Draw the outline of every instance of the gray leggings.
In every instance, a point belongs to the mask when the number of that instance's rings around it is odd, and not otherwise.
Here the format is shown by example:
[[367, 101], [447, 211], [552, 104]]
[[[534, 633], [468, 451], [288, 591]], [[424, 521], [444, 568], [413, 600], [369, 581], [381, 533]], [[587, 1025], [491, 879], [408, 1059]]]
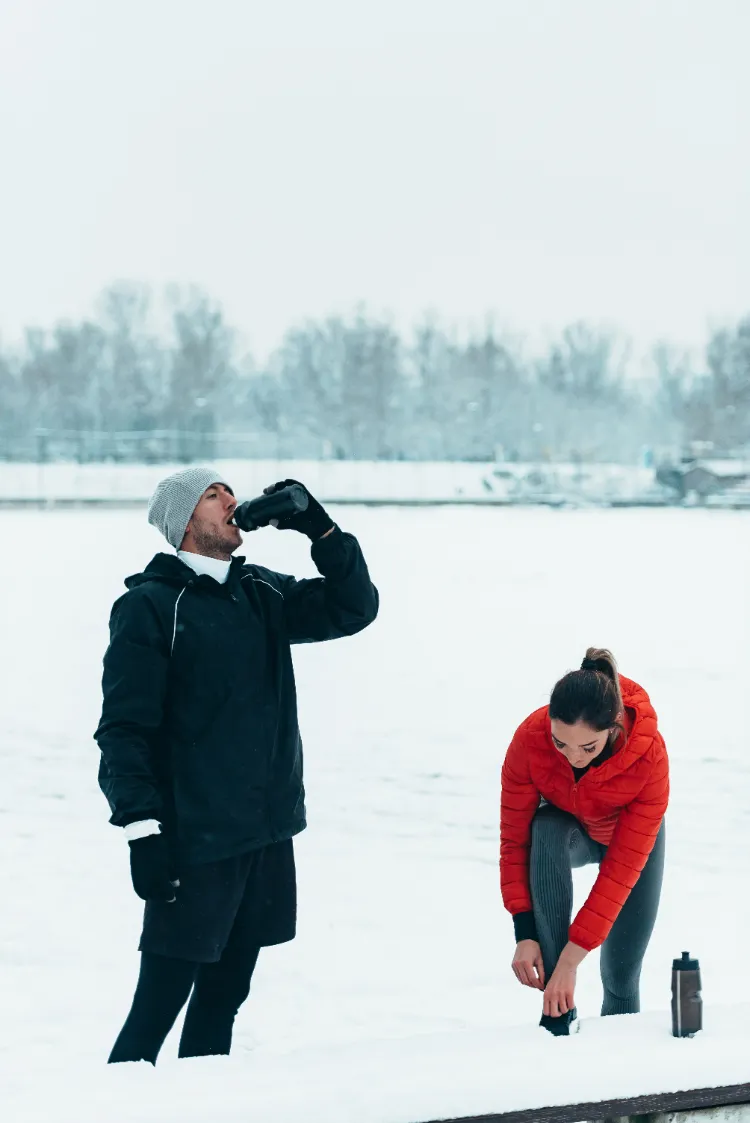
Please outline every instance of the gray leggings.
[[[545, 977], [549, 978], [568, 939], [573, 907], [573, 888], [572, 869], [592, 863], [600, 864], [607, 847], [594, 841], [573, 816], [548, 804], [540, 808], [532, 821], [530, 864], [530, 884], [535, 920], [544, 963]], [[639, 984], [642, 961], [651, 936], [658, 909], [663, 875], [665, 843], [665, 826], [662, 822], [653, 850], [601, 948], [600, 963], [603, 992], [602, 1015], [637, 1013], [640, 1008]]]

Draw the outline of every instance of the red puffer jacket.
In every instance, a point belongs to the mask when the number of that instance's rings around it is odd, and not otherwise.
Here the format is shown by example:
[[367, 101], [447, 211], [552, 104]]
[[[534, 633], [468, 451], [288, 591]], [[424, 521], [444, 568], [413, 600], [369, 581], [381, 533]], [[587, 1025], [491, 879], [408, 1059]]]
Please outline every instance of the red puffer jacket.
[[529, 882], [529, 861], [531, 824], [542, 797], [558, 808], [574, 815], [594, 839], [608, 847], [595, 884], [570, 928], [569, 940], [591, 951], [606, 938], [652, 850], [668, 802], [669, 786], [667, 749], [657, 727], [657, 716], [644, 689], [621, 675], [620, 684], [631, 727], [626, 741], [607, 762], [589, 769], [577, 784], [570, 764], [552, 743], [548, 706], [536, 711], [520, 725], [507, 751], [502, 771], [500, 872], [503, 899], [506, 909], [514, 915], [532, 910]]

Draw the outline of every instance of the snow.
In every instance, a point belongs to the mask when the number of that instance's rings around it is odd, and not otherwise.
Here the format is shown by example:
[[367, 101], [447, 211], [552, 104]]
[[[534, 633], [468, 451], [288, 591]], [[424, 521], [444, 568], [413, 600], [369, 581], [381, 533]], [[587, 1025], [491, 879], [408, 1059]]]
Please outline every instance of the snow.
[[[665, 494], [654, 483], [654, 470], [615, 464], [598, 465], [434, 462], [302, 461], [218, 460], [212, 462], [233, 484], [238, 495], [249, 498], [261, 492], [269, 482], [289, 477], [303, 479], [318, 497], [326, 501], [459, 501], [463, 500], [505, 502], [533, 501], [540, 497], [602, 503], [614, 499], [648, 498]], [[31, 501], [129, 502], [146, 501], [159, 480], [170, 472], [182, 468], [184, 464], [154, 464], [0, 463], [0, 502]]]
[[[164, 1119], [195, 1123], [218, 1117], [226, 1123], [301, 1123], [416, 1123], [509, 1110], [614, 1099], [693, 1087], [737, 1084], [747, 1080], [747, 1027], [750, 1005], [716, 1010], [710, 1031], [692, 1040], [671, 1038], [668, 1018], [656, 1014], [583, 1021], [578, 1035], [556, 1040], [539, 1028], [421, 1035], [408, 1041], [373, 1041], [330, 1048], [315, 1046], [289, 1054], [257, 1053], [237, 1062], [234, 1057], [160, 1062], [155, 1070], [145, 1063], [86, 1072], [70, 1070], [57, 1062], [44, 1076], [54, 1081], [56, 1110], [67, 1104], [76, 1123], [163, 1123]], [[47, 1123], [51, 1106], [45, 1096], [15, 1098], [12, 1089], [9, 1103], [21, 1109], [13, 1118], [28, 1123]], [[638, 1056], [649, 1063], [633, 1065]]]
[[[750, 661], [750, 523], [742, 512], [689, 510], [401, 509], [348, 507], [334, 514], [360, 537], [382, 596], [382, 614], [372, 629], [349, 641], [296, 651], [311, 828], [299, 838], [300, 927], [295, 943], [263, 952], [249, 1001], [239, 1015], [232, 1058], [176, 1061], [176, 1027], [157, 1066], [105, 1066], [104, 1061], [129, 1005], [136, 974], [140, 908], [129, 884], [126, 851], [96, 784], [99, 678], [108, 612], [126, 574], [139, 569], [162, 544], [140, 510], [0, 511], [2, 553], [0, 670], [5, 698], [0, 801], [3, 859], [0, 865], [0, 1083], [3, 1120], [149, 1123], [262, 1120], [266, 1123], [395, 1123], [745, 1080], [750, 1031], [743, 982], [750, 908], [746, 891], [750, 793], [745, 708]], [[500, 762], [514, 728], [591, 643], [612, 646], [624, 672], [642, 681], [652, 695], [671, 754], [673, 787], [662, 908], [643, 971], [643, 1016], [600, 1020], [596, 954], [579, 970], [580, 1035], [554, 1040], [538, 1029], [539, 995], [518, 985], [509, 970], [513, 930], [498, 898], [497, 817]], [[706, 1030], [690, 1042], [669, 1035], [670, 961], [684, 949], [701, 958]], [[256, 561], [303, 576], [313, 571], [303, 538], [268, 530], [249, 537], [245, 552]], [[579, 901], [595, 876], [588, 867], [575, 875]]]

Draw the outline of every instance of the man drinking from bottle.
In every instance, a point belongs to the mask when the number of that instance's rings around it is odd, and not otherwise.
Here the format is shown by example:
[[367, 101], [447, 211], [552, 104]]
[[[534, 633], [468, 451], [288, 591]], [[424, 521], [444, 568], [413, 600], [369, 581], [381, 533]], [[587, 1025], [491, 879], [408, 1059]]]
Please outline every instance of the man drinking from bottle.
[[[321, 576], [297, 580], [232, 557], [243, 540], [234, 513], [238, 510], [233, 490], [216, 470], [191, 466], [159, 483], [149, 505], [148, 517], [177, 553], [158, 553], [142, 573], [128, 578], [110, 616], [110, 640], [103, 662], [103, 711], [95, 736], [101, 751], [99, 782], [111, 808], [110, 822], [121, 829], [130, 849], [130, 867], [135, 893], [145, 901], [140, 972], [130, 1013], [109, 1057], [110, 1062], [155, 1060], [181, 1009], [189, 999], [179, 1047], [180, 1057], [229, 1053], [235, 1016], [246, 997], [261, 947], [293, 940], [296, 926], [296, 876], [292, 840], [306, 826], [295, 682], [289, 645], [352, 636], [376, 619], [379, 601], [357, 539], [339, 529], [303, 485], [289, 479], [266, 489], [265, 496], [278, 498], [278, 518], [267, 502], [244, 505], [236, 515], [243, 525], [295, 530], [312, 540], [312, 556]], [[308, 502], [285, 503], [291, 487]]]

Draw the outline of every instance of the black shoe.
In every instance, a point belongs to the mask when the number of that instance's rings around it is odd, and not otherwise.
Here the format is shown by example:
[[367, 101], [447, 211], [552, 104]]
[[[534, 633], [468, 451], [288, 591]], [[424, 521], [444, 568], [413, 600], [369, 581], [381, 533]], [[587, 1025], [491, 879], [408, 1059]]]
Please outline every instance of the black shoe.
[[552, 1016], [543, 1014], [539, 1023], [540, 1027], [547, 1029], [550, 1033], [556, 1036], [566, 1036], [574, 1032], [571, 1027], [577, 1018], [577, 1012], [575, 1008], [564, 1015], [556, 1016]]

